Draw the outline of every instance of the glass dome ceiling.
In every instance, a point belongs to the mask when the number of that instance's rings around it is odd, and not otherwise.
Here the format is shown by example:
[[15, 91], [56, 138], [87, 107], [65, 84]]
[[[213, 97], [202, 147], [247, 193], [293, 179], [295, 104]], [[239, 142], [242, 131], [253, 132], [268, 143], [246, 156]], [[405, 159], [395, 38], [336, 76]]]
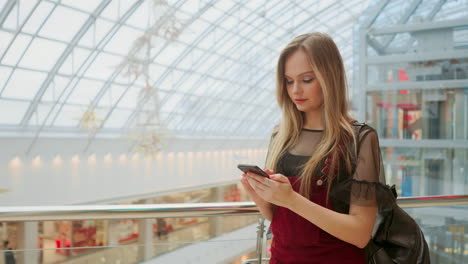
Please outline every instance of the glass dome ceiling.
[[[156, 122], [163, 130], [180, 135], [247, 136], [266, 135], [280, 118], [274, 96], [275, 64], [280, 51], [293, 36], [308, 32], [321, 31], [330, 34], [338, 44], [344, 58], [350, 85], [353, 67], [353, 46], [356, 27], [370, 9], [368, 0], [340, 1], [269, 1], [146, 0], [109, 0], [95, 1], [50, 0], [34, 1], [0, 0], [0, 112], [0, 132], [38, 136], [86, 134], [93, 130], [93, 136], [123, 135], [142, 123]], [[400, 5], [393, 3], [376, 18], [376, 23], [393, 19], [392, 13], [401, 12]], [[430, 7], [439, 1], [422, 1], [417, 12], [431, 12]]]

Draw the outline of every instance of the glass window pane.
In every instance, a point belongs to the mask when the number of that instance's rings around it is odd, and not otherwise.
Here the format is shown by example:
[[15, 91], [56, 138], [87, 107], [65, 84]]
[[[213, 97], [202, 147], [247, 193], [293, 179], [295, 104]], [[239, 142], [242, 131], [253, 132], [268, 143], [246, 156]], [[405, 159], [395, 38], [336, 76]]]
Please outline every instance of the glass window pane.
[[1, 67], [0, 65], [0, 89], [2, 89], [4, 84], [5, 84], [10, 75], [11, 71], [12, 68], [8, 67]]
[[131, 110], [123, 109], [116, 108], [112, 113], [105, 123], [103, 128], [120, 128], [123, 126], [130, 116], [132, 112]]
[[83, 49], [81, 48], [75, 47], [71, 54], [69, 54], [67, 58], [60, 69], [59, 68], [59, 73], [70, 75], [75, 74], [78, 70], [81, 66], [82, 67], [84, 62], [87, 61], [89, 55], [90, 55], [91, 51], [87, 49]]
[[26, 68], [30, 68], [39, 70], [50, 71], [55, 64], [56, 64], [58, 59], [65, 49], [65, 45], [61, 43], [47, 40], [39, 38], [35, 38], [28, 49], [21, 61], [19, 65]]
[[[194, 90], [195, 84], [200, 84], [200, 78], [204, 78], [198, 74], [192, 73], [188, 76], [188, 78], [183, 81], [178, 88], [178, 91], [189, 92], [191, 93]], [[202, 80], [201, 84], [203, 82]]]
[[[24, 22], [24, 21], [29, 14], [32, 10], [35, 4], [36, 4], [35, 1], [17, 1], [15, 5], [13, 7], [8, 16], [5, 20], [2, 26], [6, 28], [13, 29], [15, 30], [19, 28]], [[0, 8], [4, 7], [0, 4]]]
[[123, 1], [119, 0], [121, 1], [111, 1], [104, 10], [101, 14], [102, 17], [105, 17], [113, 20], [117, 20], [124, 14], [128, 11], [128, 10], [136, 1], [132, 0], [134, 1], [126, 0], [128, 1]]
[[44, 80], [46, 76], [46, 74], [38, 72], [16, 69], [13, 74], [7, 86], [2, 95], [2, 97], [10, 98], [25, 99], [29, 99], [29, 100], [33, 99]]
[[0, 115], [0, 124], [9, 125], [15, 125], [20, 123], [29, 105], [29, 103], [16, 101], [2, 100], [0, 98], [0, 112], [3, 113], [9, 113]]
[[222, 16], [223, 16], [223, 12], [220, 11], [214, 8], [211, 8], [205, 12], [201, 17], [203, 19], [213, 23], [214, 22]]
[[220, 24], [219, 22], [219, 26], [222, 27], [227, 30], [231, 30], [236, 28], [236, 27], [239, 23], [240, 22], [238, 18], [236, 17], [230, 16], [226, 16]]
[[61, 3], [62, 4], [74, 7], [75, 8], [90, 12], [91, 13], [94, 11], [101, 2], [102, 1], [90, 0], [82, 0], [78, 1], [72, 0], [62, 0]]
[[[68, 8], [61, 7], [57, 7], [49, 18], [44, 26], [39, 33], [41, 35], [50, 38], [70, 42], [77, 33], [80, 28], [84, 23], [88, 17], [88, 16], [80, 12], [72, 10]], [[66, 23], [63, 22], [66, 21]]]
[[118, 107], [123, 108], [132, 108], [132, 109], [136, 108], [138, 101], [138, 95], [141, 88], [131, 87], [133, 88], [128, 89], [121, 100], [118, 105]]
[[127, 86], [118, 85], [116, 84], [112, 84], [106, 91], [98, 104], [98, 107], [111, 107], [115, 105], [117, 101], [125, 91], [127, 88]]
[[[32, 34], [35, 34], [44, 21], [52, 10], [54, 6], [53, 4], [45, 1], [41, 1], [39, 5], [34, 12], [23, 28], [22, 31]], [[24, 2], [26, 1], [21, 1]]]
[[175, 93], [171, 95], [168, 100], [167, 99], [163, 105], [162, 104], [161, 110], [162, 110], [166, 112], [176, 112], [178, 111], [177, 107], [178, 109], [181, 98], [182, 100], [182, 95], [177, 93]]
[[[53, 103], [49, 103], [47, 104], [39, 103], [36, 110], [33, 114], [33, 115], [29, 121], [29, 125], [35, 126], [39, 126], [42, 125], [42, 124], [49, 113], [53, 106]], [[50, 115], [49, 118], [51, 118]]]
[[136, 30], [126, 26], [122, 26], [119, 31], [115, 34], [111, 40], [105, 47], [106, 50], [124, 55], [128, 54], [133, 46], [134, 42], [135, 41], [140, 37], [144, 35], [143, 31]]
[[173, 43], [165, 48], [156, 58], [155, 61], [162, 64], [167, 65], [171, 65], [179, 56], [183, 51], [186, 47], [185, 45], [181, 44], [177, 44]]
[[54, 126], [58, 126], [71, 127], [77, 126], [79, 123], [80, 118], [81, 118], [87, 109], [87, 106], [82, 106], [64, 105], [61, 110], [57, 118], [54, 123]]
[[91, 26], [79, 41], [79, 45], [91, 48], [95, 47], [106, 36], [114, 25], [114, 24], [111, 23], [102, 19], [98, 18], [95, 22], [95, 24]]
[[194, 14], [203, 6], [203, 2], [201, 1], [185, 1], [181, 7], [180, 6], [180, 10], [181, 10], [188, 13], [193, 14]]
[[[55, 78], [54, 79], [46, 90], [41, 100], [43, 102], [54, 102], [58, 100], [61, 94], [65, 88], [69, 83], [70, 79], [59, 76], [55, 76]], [[63, 97], [60, 100], [60, 102], [63, 102], [65, 96], [61, 96]]]
[[14, 35], [10, 33], [3, 31], [0, 30], [0, 57], [2, 56], [9, 44]]
[[27, 47], [32, 37], [21, 34], [19, 34], [8, 51], [8, 52], [2, 61], [3, 64], [16, 65], [21, 56]]
[[75, 88], [71, 95], [68, 99], [68, 103], [75, 103], [80, 104], [89, 105], [102, 87], [103, 87], [104, 83], [104, 82], [97, 81], [85, 79], [81, 79], [77, 86]]
[[[154, 12], [162, 12], [167, 11], [167, 7], [165, 6], [158, 5], [158, 9], [154, 8], [154, 10], [153, 11], [154, 4], [150, 1], [146, 1], [138, 7], [128, 19], [126, 22], [127, 25], [129, 25], [140, 28], [146, 28], [148, 25], [148, 23], [154, 23], [154, 19], [151, 13]], [[153, 19], [149, 19], [150, 15]]]
[[[225, 12], [230, 12], [236, 3], [235, 1], [225, 0], [218, 0], [220, 1], [215, 1], [215, 7]], [[246, 2], [250, 2], [252, 1], [248, 1]], [[254, 2], [256, 2], [255, 0]]]
[[96, 78], [105, 80], [109, 78], [112, 73], [114, 72], [118, 65], [122, 62], [122, 58], [112, 55], [104, 53], [101, 52], [94, 61], [88, 69], [85, 74], [86, 77]]

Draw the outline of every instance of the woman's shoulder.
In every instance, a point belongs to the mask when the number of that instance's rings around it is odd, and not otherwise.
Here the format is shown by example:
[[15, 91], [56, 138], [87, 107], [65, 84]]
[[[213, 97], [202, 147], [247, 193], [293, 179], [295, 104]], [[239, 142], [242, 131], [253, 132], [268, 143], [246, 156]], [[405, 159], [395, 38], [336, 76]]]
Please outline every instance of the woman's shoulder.
[[371, 126], [364, 122], [360, 123], [356, 121], [352, 123], [352, 126], [355, 131], [356, 134], [359, 135], [359, 138], [362, 138], [369, 134], [373, 134], [373, 137], [377, 137], [377, 131]]

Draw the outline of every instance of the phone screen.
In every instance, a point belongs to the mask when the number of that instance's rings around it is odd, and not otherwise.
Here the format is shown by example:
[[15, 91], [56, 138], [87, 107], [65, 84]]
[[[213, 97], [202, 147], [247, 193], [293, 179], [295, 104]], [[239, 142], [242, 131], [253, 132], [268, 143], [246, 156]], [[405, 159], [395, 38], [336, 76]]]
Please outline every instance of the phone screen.
[[255, 165], [245, 164], [238, 164], [238, 168], [245, 173], [250, 172], [257, 174], [261, 176], [269, 178], [269, 175], [260, 168], [259, 167]]

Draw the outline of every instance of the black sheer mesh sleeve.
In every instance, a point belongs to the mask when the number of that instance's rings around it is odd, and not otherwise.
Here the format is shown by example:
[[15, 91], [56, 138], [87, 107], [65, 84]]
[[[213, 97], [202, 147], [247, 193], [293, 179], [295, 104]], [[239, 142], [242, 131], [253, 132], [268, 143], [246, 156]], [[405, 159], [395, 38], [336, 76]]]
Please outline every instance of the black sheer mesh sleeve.
[[348, 207], [352, 204], [362, 206], [377, 206], [380, 212], [390, 210], [395, 205], [395, 198], [389, 186], [386, 185], [384, 171], [377, 134], [375, 130], [368, 126], [366, 126], [359, 131], [358, 144], [358, 154], [356, 160], [356, 164], [354, 172], [351, 177], [347, 177], [341, 181], [337, 182], [330, 192], [330, 198], [339, 203], [343, 203]]

